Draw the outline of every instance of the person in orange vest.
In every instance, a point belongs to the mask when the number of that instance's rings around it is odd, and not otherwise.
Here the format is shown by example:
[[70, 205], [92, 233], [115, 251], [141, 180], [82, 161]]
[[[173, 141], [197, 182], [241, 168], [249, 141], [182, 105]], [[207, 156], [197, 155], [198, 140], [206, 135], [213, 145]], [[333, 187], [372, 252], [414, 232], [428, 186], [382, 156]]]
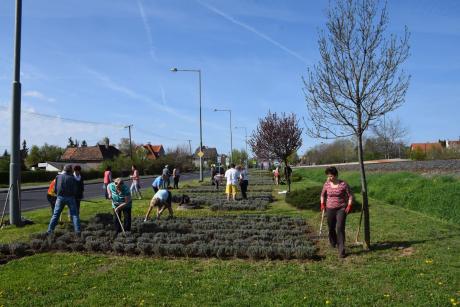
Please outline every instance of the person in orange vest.
[[55, 179], [50, 183], [47, 194], [47, 199], [50, 204], [52, 214], [54, 211], [55, 205], [57, 198], [57, 196], [55, 192], [55, 187], [56, 179]]

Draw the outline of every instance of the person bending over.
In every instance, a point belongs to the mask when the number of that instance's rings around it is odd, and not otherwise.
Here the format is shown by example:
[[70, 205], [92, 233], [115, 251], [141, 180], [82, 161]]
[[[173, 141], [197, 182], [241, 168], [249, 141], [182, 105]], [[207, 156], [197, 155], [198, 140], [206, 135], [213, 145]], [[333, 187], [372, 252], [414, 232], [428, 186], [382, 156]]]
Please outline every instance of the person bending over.
[[150, 202], [150, 204], [145, 217], [144, 222], [146, 222], [149, 218], [151, 212], [154, 207], [158, 208], [157, 209], [157, 214], [156, 216], [159, 220], [162, 213], [165, 209], [168, 209], [169, 213], [169, 217], [167, 218], [172, 218], [173, 216], [172, 203], [172, 199], [171, 192], [165, 189], [162, 189], [155, 193], [155, 194]]

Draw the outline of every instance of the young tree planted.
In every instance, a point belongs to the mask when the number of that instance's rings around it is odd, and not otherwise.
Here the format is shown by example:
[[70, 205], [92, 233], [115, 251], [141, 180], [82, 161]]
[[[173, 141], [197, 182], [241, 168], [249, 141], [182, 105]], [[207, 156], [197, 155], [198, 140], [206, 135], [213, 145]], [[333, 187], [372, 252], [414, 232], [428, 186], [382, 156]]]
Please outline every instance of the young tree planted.
[[304, 81], [308, 115], [311, 124], [307, 133], [311, 136], [321, 138], [332, 138], [350, 136], [355, 136], [358, 144], [358, 156], [360, 167], [364, 222], [364, 249], [370, 248], [370, 228], [367, 184], [363, 158], [363, 135], [372, 123], [387, 113], [393, 111], [403, 104], [409, 84], [409, 76], [400, 68], [409, 55], [409, 34], [407, 28], [401, 38], [385, 35], [389, 20], [386, 5], [382, 5], [378, 0], [338, 0], [328, 10], [327, 32], [320, 32], [319, 47], [321, 59], [318, 64], [308, 71], [308, 76]]
[[[287, 116], [284, 112], [280, 115], [269, 112], [265, 118], [259, 119], [259, 123], [256, 129], [252, 134], [248, 142], [252, 150], [258, 158], [267, 159], [278, 159], [288, 165], [288, 160], [289, 156], [298, 150], [302, 144], [302, 128], [299, 127], [296, 115], [292, 113]], [[290, 183], [288, 188], [290, 191]]]

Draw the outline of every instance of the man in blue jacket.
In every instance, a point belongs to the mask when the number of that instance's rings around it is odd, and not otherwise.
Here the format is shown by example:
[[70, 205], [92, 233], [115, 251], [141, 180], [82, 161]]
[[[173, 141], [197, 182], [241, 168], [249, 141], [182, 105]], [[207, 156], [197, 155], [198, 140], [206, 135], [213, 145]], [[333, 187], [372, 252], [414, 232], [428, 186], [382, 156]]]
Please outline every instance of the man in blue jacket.
[[65, 165], [63, 172], [56, 177], [55, 191], [57, 198], [54, 210], [48, 228], [48, 233], [52, 233], [54, 230], [58, 222], [65, 205], [69, 207], [70, 214], [74, 228], [75, 233], [80, 234], [80, 219], [77, 210], [76, 202], [75, 198], [77, 191], [77, 183], [72, 173], [72, 165]]

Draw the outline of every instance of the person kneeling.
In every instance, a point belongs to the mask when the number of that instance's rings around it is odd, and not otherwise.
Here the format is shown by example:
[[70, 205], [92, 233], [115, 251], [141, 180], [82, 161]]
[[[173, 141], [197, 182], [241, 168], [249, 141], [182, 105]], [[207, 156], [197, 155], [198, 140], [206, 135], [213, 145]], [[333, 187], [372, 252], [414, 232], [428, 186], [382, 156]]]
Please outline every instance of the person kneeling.
[[155, 207], [157, 208], [157, 219], [159, 219], [162, 213], [165, 209], [168, 209], [169, 213], [169, 217], [167, 218], [172, 218], [173, 216], [171, 193], [170, 191], [163, 189], [155, 193], [150, 203], [150, 205], [146, 214], [144, 221], [145, 222], [147, 221], [150, 215], [152, 209]]

